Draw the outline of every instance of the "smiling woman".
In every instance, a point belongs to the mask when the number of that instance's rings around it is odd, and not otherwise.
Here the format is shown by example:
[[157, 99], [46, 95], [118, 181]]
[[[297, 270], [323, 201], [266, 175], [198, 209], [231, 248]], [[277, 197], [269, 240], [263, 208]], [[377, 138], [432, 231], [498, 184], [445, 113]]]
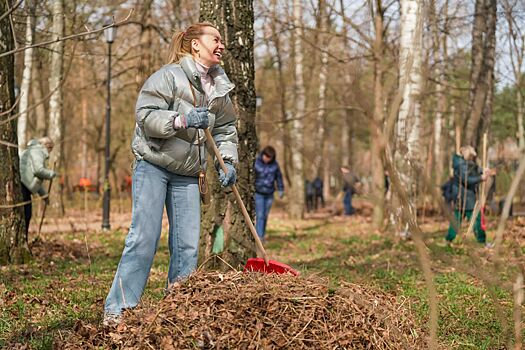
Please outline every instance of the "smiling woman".
[[235, 165], [238, 161], [236, 119], [232, 102], [228, 94], [234, 87], [219, 64], [224, 48], [219, 31], [209, 23], [197, 23], [173, 35], [168, 57], [168, 63], [148, 78], [140, 91], [136, 105], [136, 127], [131, 147], [136, 159], [132, 180], [132, 194], [133, 202], [132, 221], [120, 262], [105, 304], [104, 324], [118, 324], [123, 309], [136, 307], [145, 287], [161, 233], [163, 211], [165, 205], [169, 222], [169, 245], [170, 257], [167, 282], [167, 287], [188, 275], [196, 269], [200, 226], [200, 193], [205, 193], [206, 150], [204, 129], [208, 129], [218, 148], [228, 171], [219, 170], [219, 180], [222, 186], [230, 186], [236, 182]]

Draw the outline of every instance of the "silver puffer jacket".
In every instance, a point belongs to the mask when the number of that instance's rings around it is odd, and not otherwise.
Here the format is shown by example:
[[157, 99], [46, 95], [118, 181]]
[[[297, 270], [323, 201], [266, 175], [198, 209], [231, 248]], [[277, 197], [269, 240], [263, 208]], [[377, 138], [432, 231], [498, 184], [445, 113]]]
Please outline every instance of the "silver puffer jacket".
[[236, 164], [238, 160], [237, 149], [238, 140], [235, 124], [236, 118], [233, 105], [228, 94], [234, 87], [219, 64], [209, 69], [209, 73], [214, 79], [215, 89], [207, 101], [201, 85], [200, 75], [196, 68], [192, 57], [188, 56], [182, 59], [179, 64], [170, 64], [164, 66], [148, 78], [144, 84], [139, 94], [136, 106], [136, 124], [134, 136], [132, 142], [132, 150], [137, 160], [144, 160], [177, 174], [187, 176], [198, 176], [200, 167], [199, 158], [199, 142], [201, 146], [201, 160], [206, 167], [206, 152], [204, 131], [191, 128], [175, 130], [173, 126], [173, 119], [180, 114], [187, 115], [194, 106], [194, 97], [189, 83], [192, 83], [196, 106], [207, 106], [209, 110], [209, 129], [220, 151], [222, 158]]

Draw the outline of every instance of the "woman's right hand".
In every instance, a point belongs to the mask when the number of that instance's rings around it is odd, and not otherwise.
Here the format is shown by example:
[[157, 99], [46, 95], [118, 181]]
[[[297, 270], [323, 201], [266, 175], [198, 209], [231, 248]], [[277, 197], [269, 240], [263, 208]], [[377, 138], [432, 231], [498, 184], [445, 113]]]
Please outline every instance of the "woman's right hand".
[[208, 107], [198, 107], [191, 110], [185, 117], [186, 124], [186, 128], [191, 128], [204, 129], [208, 128], [209, 122], [208, 111]]

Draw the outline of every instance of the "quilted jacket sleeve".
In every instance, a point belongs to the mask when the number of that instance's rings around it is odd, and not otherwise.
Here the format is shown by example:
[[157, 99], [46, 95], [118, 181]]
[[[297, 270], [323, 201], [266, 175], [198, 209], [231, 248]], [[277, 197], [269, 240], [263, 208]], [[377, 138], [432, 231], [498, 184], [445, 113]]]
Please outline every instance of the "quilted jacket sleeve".
[[174, 76], [166, 69], [160, 69], [147, 79], [140, 91], [136, 105], [136, 121], [139, 127], [142, 127], [147, 137], [160, 138], [168, 138], [174, 135], [176, 130], [173, 127], [173, 119], [178, 116], [178, 113], [172, 110], [175, 96]]

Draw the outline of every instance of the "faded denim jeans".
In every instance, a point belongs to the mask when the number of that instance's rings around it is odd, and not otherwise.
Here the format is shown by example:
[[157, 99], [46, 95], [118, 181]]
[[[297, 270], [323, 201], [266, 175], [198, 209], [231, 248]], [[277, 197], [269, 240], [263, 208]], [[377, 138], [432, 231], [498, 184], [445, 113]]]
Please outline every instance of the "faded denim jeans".
[[125, 246], [110, 290], [105, 302], [105, 313], [109, 314], [120, 315], [123, 309], [134, 307], [138, 304], [146, 284], [157, 248], [162, 228], [162, 221], [164, 205], [166, 206], [169, 223], [169, 236], [168, 241], [170, 256], [167, 284], [169, 284], [187, 276], [195, 270], [197, 263], [198, 245], [200, 229], [200, 196], [198, 186], [198, 178], [177, 175], [143, 160], [137, 163], [133, 176], [132, 191], [133, 206], [132, 211], [132, 222], [125, 242]]
[[256, 192], [255, 195], [256, 226], [256, 231], [260, 239], [264, 241], [268, 217], [274, 198], [274, 194], [261, 194]]

